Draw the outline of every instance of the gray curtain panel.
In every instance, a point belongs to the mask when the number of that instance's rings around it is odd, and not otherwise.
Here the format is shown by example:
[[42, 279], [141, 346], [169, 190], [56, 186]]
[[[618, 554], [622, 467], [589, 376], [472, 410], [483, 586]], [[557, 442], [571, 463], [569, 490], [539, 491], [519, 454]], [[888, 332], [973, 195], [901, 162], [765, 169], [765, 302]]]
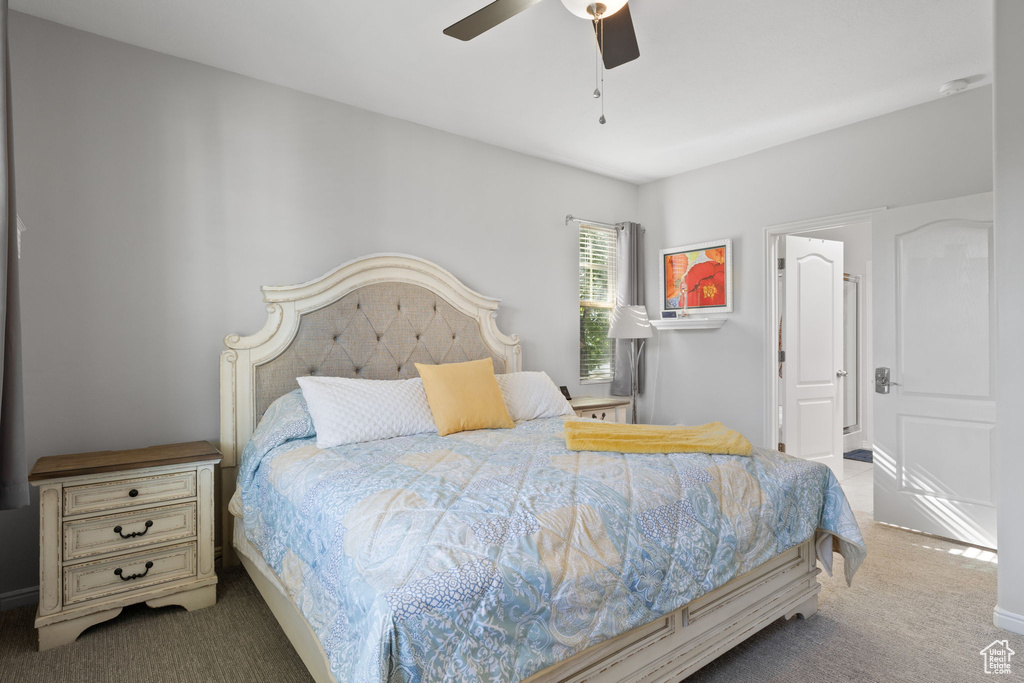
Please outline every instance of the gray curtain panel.
[[[644, 230], [639, 223], [626, 222], [618, 224], [618, 259], [616, 305], [645, 305], [644, 280]], [[615, 340], [615, 369], [611, 386], [611, 395], [631, 396], [631, 372], [630, 347], [633, 342], [626, 340]], [[645, 360], [642, 356], [638, 372], [638, 393], [643, 393]]]
[[0, 176], [0, 189], [3, 207], [0, 211], [0, 313], [0, 344], [3, 352], [0, 367], [0, 509], [11, 509], [26, 506], [29, 502], [29, 489], [25, 454], [19, 287], [18, 223], [15, 205], [9, 52], [8, 43], [8, 0], [0, 0], [0, 58], [2, 65], [3, 80], [0, 131]]

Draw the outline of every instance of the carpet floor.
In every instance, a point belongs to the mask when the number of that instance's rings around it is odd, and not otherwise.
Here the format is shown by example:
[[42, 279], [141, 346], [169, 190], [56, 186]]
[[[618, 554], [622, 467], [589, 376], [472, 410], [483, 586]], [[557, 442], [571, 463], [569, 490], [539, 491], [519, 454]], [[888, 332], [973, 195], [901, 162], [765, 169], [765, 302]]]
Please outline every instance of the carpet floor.
[[[840, 566], [836, 578], [823, 577], [818, 613], [809, 620], [778, 621], [688, 678], [688, 683], [710, 683], [744, 681], [901, 682], [912, 683], [986, 680], [980, 650], [996, 639], [1007, 639], [1021, 660], [1012, 664], [1013, 674], [999, 680], [1024, 680], [1024, 638], [993, 627], [992, 611], [996, 596], [996, 567], [990, 554], [978, 553], [964, 546], [878, 524], [865, 515], [858, 516], [868, 544], [868, 556], [850, 588], [845, 587]], [[191, 613], [176, 607], [151, 609], [141, 605], [126, 608], [117, 619], [92, 627], [73, 644], [41, 653], [35, 651], [34, 606], [0, 612], [0, 683], [40, 681], [154, 683], [196, 681], [231, 681], [287, 683], [309, 681], [309, 676], [245, 572], [238, 568], [221, 573], [217, 606]]]

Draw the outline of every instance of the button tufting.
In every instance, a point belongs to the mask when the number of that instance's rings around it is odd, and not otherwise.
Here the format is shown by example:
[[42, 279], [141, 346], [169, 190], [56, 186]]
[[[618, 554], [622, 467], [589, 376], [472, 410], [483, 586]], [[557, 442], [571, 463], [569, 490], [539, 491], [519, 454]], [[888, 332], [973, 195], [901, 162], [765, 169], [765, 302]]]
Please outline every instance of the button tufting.
[[339, 335], [334, 335], [333, 337], [333, 341], [336, 342], [338, 342], [339, 338]]
[[316, 368], [311, 368], [309, 371], [309, 375], [315, 375], [316, 373]]
[[454, 333], [452, 336], [453, 341], [454, 340], [456, 339], [456, 335]]
[[376, 338], [378, 342], [381, 340], [381, 335], [377, 335]]
[[414, 336], [417, 341], [420, 340], [421, 336], [421, 335], [418, 334]]
[[398, 372], [400, 373], [402, 370], [402, 366], [398, 366], [397, 371]]
[[359, 303], [357, 303], [355, 307], [357, 310], [360, 309], [361, 304]]

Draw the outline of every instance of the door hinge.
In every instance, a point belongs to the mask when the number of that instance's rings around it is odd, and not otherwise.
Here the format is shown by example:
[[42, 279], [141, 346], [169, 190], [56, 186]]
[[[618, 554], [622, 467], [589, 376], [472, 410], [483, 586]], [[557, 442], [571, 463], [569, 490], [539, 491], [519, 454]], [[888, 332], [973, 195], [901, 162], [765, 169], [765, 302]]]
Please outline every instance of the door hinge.
[[778, 262], [777, 269], [780, 270], [784, 270], [785, 268], [785, 258], [778, 258]]
[[779, 350], [778, 355], [778, 360], [780, 363], [785, 362], [785, 351], [783, 350]]
[[776, 449], [780, 452], [785, 453], [785, 445], [782, 441], [778, 443], [778, 449]]

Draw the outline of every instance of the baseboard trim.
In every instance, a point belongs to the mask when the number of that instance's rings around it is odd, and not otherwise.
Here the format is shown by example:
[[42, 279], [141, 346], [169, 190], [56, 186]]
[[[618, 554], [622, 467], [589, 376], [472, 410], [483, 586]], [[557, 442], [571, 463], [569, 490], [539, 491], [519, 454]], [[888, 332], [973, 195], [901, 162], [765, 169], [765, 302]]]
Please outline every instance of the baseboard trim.
[[10, 591], [0, 594], [0, 611], [5, 611], [19, 607], [38, 603], [38, 596], [39, 590], [38, 586], [32, 586], [26, 588]]
[[994, 624], [998, 627], [1015, 633], [1024, 635], [1024, 615], [1018, 614], [1002, 609], [997, 605], [994, 609]]

